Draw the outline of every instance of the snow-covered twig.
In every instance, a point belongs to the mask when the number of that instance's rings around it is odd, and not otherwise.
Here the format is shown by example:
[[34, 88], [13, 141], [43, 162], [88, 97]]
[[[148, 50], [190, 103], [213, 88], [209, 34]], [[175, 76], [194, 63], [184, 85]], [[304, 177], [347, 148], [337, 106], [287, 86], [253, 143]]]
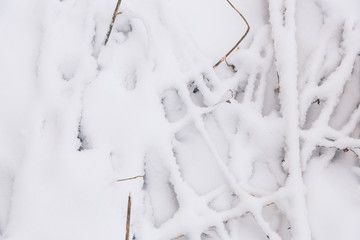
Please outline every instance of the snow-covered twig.
[[[291, 213], [287, 213], [292, 228], [293, 234], [292, 239], [311, 239], [311, 233], [307, 217], [307, 210], [306, 206], [304, 184], [302, 174], [300, 152], [299, 117], [300, 115], [298, 97], [299, 91], [297, 83], [298, 79], [298, 63], [296, 59], [298, 58], [297, 48], [295, 14], [296, 4], [296, 0], [281, 1], [273, 0], [269, 2], [270, 22], [272, 26], [272, 35], [273, 35], [276, 64], [280, 79], [280, 90], [281, 107], [283, 116], [286, 121], [286, 131], [285, 140], [287, 149], [285, 159], [289, 165], [289, 176], [287, 179], [286, 187], [288, 192], [288, 200], [292, 203]], [[287, 9], [284, 16], [282, 9]], [[296, 218], [292, 218], [292, 215], [296, 215]]]

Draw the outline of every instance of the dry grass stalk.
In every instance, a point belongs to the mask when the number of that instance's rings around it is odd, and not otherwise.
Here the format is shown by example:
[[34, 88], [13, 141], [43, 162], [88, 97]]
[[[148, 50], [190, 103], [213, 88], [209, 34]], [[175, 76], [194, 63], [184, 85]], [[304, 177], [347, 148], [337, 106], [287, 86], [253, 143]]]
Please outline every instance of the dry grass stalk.
[[126, 181], [135, 179], [139, 178], [143, 178], [146, 176], [144, 175], [139, 175], [137, 176], [128, 178], [122, 179], [117, 180], [116, 182]]
[[129, 193], [128, 202], [127, 212], [126, 227], [126, 233], [125, 240], [129, 240], [130, 228], [130, 224], [131, 208], [131, 193]]
[[112, 31], [113, 26], [116, 19], [116, 16], [121, 13], [118, 12], [121, 2], [122, 2], [122, 0], [118, 0], [116, 7], [114, 11], [111, 24], [110, 23], [109, 27], [106, 37], [106, 38], [104, 43], [105, 47], [109, 39], [110, 35]]
[[[328, 146], [316, 145], [316, 147], [329, 148], [338, 149], [336, 150], [341, 150], [346, 153], [350, 151], [356, 155], [358, 159], [360, 159], [360, 155], [353, 149], [360, 149], [360, 147], [351, 147], [353, 148], [348, 147], [344, 148], [340, 148], [335, 146], [330, 146], [330, 147]], [[333, 141], [335, 141], [334, 139]]]
[[174, 238], [170, 239], [172, 240], [176, 240], [181, 238], [185, 236], [183, 235], [179, 235], [181, 236], [178, 236]]
[[226, 0], [230, 5], [241, 17], [245, 22], [247, 26], [247, 29], [243, 36], [240, 39], [228, 53], [213, 66], [213, 68], [215, 68], [221, 63], [226, 60], [226, 59], [238, 46], [241, 43], [248, 33], [250, 29], [250, 27], [246, 19], [236, 8], [229, 0]]

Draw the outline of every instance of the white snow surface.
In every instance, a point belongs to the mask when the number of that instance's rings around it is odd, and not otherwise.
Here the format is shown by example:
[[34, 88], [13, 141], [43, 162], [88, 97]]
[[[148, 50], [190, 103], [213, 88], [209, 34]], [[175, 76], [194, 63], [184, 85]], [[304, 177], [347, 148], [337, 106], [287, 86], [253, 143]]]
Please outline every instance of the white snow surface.
[[250, 24], [250, 32], [224, 62], [214, 69], [214, 64], [228, 52], [246, 31], [246, 24], [226, 0], [122, 0], [108, 43], [104, 44], [117, 0], [0, 0], [0, 240], [106, 240], [125, 239], [128, 194], [132, 196], [130, 239], [145, 240], [281, 240], [359, 240], [360, 233], [360, 0], [231, 0], [232, 4], [241, 12]]

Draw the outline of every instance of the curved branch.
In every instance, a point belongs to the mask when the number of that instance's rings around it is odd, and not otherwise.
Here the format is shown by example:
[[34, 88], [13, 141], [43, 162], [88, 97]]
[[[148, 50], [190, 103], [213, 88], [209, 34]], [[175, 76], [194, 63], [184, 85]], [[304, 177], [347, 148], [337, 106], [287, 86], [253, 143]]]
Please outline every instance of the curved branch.
[[245, 22], [247, 26], [247, 29], [243, 36], [240, 39], [227, 54], [214, 65], [213, 68], [215, 68], [221, 63], [234, 51], [247, 35], [250, 30], [250, 26], [247, 21], [246, 19], [236, 8], [229, 0], [226, 0], [230, 5], [241, 17]]

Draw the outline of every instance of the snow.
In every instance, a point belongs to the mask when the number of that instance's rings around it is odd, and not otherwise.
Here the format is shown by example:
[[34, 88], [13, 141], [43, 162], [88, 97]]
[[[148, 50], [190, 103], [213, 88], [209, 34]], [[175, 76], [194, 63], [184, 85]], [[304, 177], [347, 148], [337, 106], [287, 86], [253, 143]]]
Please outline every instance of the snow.
[[360, 2], [356, 0], [337, 1], [333, 0], [235, 0], [231, 1], [250, 23], [250, 33], [219, 67], [213, 67], [234, 45], [246, 31], [246, 24], [225, 0], [155, 0], [151, 1], [123, 0], [107, 44], [104, 43], [117, 0], [0, 0], [0, 240], [124, 239], [128, 194], [132, 196], [130, 238], [156, 240], [219, 240], [248, 239], [257, 240], [358, 239], [360, 213], [359, 184], [360, 58]]
[[[336, 163], [326, 168], [319, 162], [314, 162], [311, 170], [306, 174], [307, 184], [308, 186], [310, 218], [313, 226], [313, 237], [321, 239], [337, 239], [341, 238], [350, 239], [354, 239], [359, 233], [359, 229], [356, 223], [360, 216], [360, 212], [357, 206], [360, 200], [359, 195], [358, 181], [350, 171], [351, 161], [346, 161], [348, 162]], [[321, 230], [326, 229], [326, 231]]]

